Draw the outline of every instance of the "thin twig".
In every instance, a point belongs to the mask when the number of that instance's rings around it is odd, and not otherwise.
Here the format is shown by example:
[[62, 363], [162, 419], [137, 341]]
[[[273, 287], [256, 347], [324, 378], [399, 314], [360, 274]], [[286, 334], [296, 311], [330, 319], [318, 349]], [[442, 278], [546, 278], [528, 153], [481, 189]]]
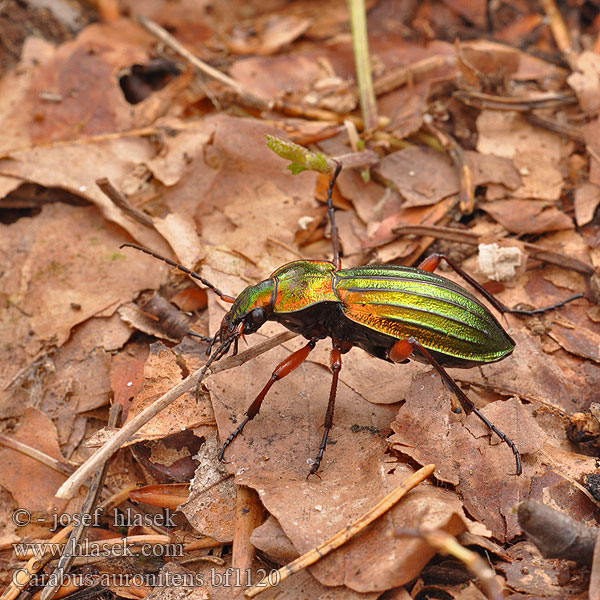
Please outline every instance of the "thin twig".
[[0, 445], [25, 455], [39, 462], [60, 473], [68, 476], [75, 471], [76, 466], [63, 462], [65, 461], [58, 460], [41, 451], [15, 439], [9, 437], [3, 434], [0, 434]]
[[578, 563], [588, 565], [592, 564], [592, 557], [598, 533], [598, 529], [586, 525], [540, 502], [532, 500], [524, 500], [517, 505], [517, 513], [520, 526], [540, 551], [545, 558], [560, 558], [577, 561]]
[[572, 104], [576, 104], [578, 100], [574, 93], [568, 92], [550, 92], [539, 95], [533, 98], [522, 98], [507, 96], [499, 96], [473, 91], [460, 90], [453, 93], [453, 97], [467, 105], [481, 109], [491, 109], [496, 110], [525, 112], [545, 108], [558, 108]]
[[566, 137], [576, 142], [583, 144], [585, 143], [585, 138], [580, 128], [571, 125], [558, 122], [556, 118], [550, 117], [532, 112], [527, 112], [524, 116], [527, 121], [532, 124], [545, 129]]
[[[255, 554], [255, 549], [250, 539], [253, 532], [264, 520], [264, 510], [256, 490], [243, 485], [236, 485], [236, 500], [231, 565], [234, 572], [245, 573], [251, 569]], [[241, 594], [242, 587], [235, 587], [232, 593], [233, 598]]]
[[263, 579], [257, 584], [245, 592], [246, 598], [252, 598], [273, 586], [274, 582], [279, 583], [295, 573], [313, 564], [345, 543], [386, 512], [411, 490], [428, 477], [435, 469], [435, 464], [430, 464], [423, 467], [414, 473], [366, 513], [349, 525], [345, 527], [328, 540], [281, 568], [275, 577], [271, 574]]
[[150, 228], [154, 229], [154, 224], [151, 218], [146, 214], [132, 206], [127, 200], [111, 183], [105, 176], [104, 178], [97, 179], [95, 183], [106, 196], [123, 212], [138, 222]]
[[178, 398], [184, 393], [195, 388], [204, 377], [213, 374], [239, 366], [245, 362], [297, 336], [292, 332], [286, 331], [235, 356], [228, 357], [208, 370], [211, 365], [212, 358], [201, 368], [196, 371], [155, 401], [152, 405], [146, 408], [123, 427], [84, 463], [79, 467], [77, 471], [66, 480], [56, 493], [56, 497], [67, 499], [73, 497], [77, 490], [97, 467], [111, 456], [144, 425]]
[[475, 206], [475, 187], [472, 170], [466, 161], [465, 151], [451, 135], [439, 129], [431, 123], [424, 122], [424, 128], [435, 137], [449, 155], [455, 166], [458, 172], [460, 185], [459, 193], [460, 203], [460, 209], [463, 214], [471, 214]]
[[[396, 227], [392, 230], [397, 236], [404, 235], [420, 235], [472, 245], [479, 245], [482, 239], [475, 233], [454, 228], [431, 225], [420, 225], [404, 224]], [[591, 275], [595, 272], [590, 265], [570, 256], [549, 250], [540, 245], [521, 241], [518, 243], [535, 259], [579, 272], [585, 275]]]
[[260, 110], [267, 110], [271, 108], [269, 103], [251, 93], [240, 84], [230, 77], [201, 60], [188, 50], [175, 38], [162, 27], [153, 21], [139, 14], [138, 19], [142, 26], [189, 62], [194, 67], [207, 76], [218, 81], [235, 92], [246, 106], [254, 107]]
[[62, 543], [66, 540], [74, 526], [69, 525], [57, 533], [43, 545], [45, 553], [41, 556], [34, 556], [28, 560], [25, 566], [21, 567], [13, 573], [11, 582], [0, 596], [0, 600], [15, 600], [22, 590], [29, 584], [31, 580], [54, 556], [50, 549], [52, 545]]
[[557, 46], [563, 55], [568, 64], [574, 69], [576, 56], [574, 51], [570, 34], [562, 16], [554, 0], [541, 0], [541, 4], [548, 19], [551, 31]]
[[[82, 518], [76, 525], [71, 533], [56, 567], [46, 587], [42, 590], [40, 600], [51, 600], [62, 583], [64, 574], [68, 572], [77, 554], [79, 543], [87, 530], [91, 521]], [[108, 459], [94, 476], [91, 483], [86, 497], [81, 508], [80, 514], [91, 516], [94, 512], [99, 499], [107, 472], [109, 463]], [[109, 412], [108, 427], [116, 427], [123, 407], [118, 403], [112, 405]]]
[[404, 85], [429, 72], [447, 65], [451, 65], [454, 61], [453, 58], [435, 55], [423, 59], [409, 65], [400, 67], [393, 68], [380, 77], [375, 79], [373, 84], [375, 95], [379, 96], [394, 90]]

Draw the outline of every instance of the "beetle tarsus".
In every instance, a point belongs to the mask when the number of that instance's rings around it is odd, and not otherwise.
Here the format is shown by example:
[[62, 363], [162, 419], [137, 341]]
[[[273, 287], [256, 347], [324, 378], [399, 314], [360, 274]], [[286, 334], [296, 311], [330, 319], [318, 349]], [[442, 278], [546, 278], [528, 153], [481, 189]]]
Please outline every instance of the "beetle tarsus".
[[201, 339], [199, 340], [209, 343], [211, 346], [214, 342], [214, 338], [202, 335], [192, 330], [190, 330], [185, 334], [199, 339]]
[[507, 308], [506, 312], [513, 314], [517, 314], [529, 316], [540, 314], [559, 308], [574, 300], [585, 297], [583, 294], [579, 293], [559, 302], [549, 306], [542, 308], [527, 310], [529, 309]]
[[513, 453], [515, 457], [516, 465], [516, 475], [522, 475], [522, 467], [520, 458], [520, 454], [514, 443], [510, 438], [500, 430], [475, 407], [472, 412], [477, 415], [491, 431], [495, 433], [501, 440], [509, 446]]
[[247, 415], [237, 428], [231, 433], [225, 441], [218, 454], [218, 459], [220, 462], [224, 462], [224, 453], [227, 448], [233, 441], [242, 431], [244, 427], [253, 417]]

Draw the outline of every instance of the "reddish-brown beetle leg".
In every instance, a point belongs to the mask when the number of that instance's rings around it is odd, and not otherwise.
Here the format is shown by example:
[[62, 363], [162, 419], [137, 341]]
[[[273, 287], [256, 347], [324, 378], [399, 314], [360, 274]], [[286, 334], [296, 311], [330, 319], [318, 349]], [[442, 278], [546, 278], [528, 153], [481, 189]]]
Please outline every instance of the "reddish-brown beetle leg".
[[388, 356], [391, 361], [395, 363], [400, 363], [404, 361], [411, 355], [413, 351], [413, 347], [406, 338], [395, 343], [389, 351]]
[[576, 294], [566, 299], [551, 305], [541, 308], [529, 310], [525, 309], [516, 309], [508, 307], [496, 298], [474, 279], [447, 256], [442, 254], [433, 254], [422, 261], [418, 266], [419, 269], [433, 273], [443, 259], [462, 279], [463, 279], [481, 294], [497, 310], [501, 313], [519, 314], [529, 316], [543, 313], [560, 307], [572, 301], [583, 297], [583, 294]]
[[324, 427], [324, 431], [321, 443], [319, 447], [318, 453], [307, 477], [311, 475], [317, 474], [326, 446], [329, 433], [333, 425], [333, 418], [337, 389], [339, 375], [342, 365], [342, 361], [341, 356], [343, 352], [347, 352], [351, 347], [351, 345], [341, 343], [334, 340], [334, 345], [331, 354], [331, 360], [330, 364], [333, 375], [328, 405], [325, 418]]
[[438, 254], [433, 254], [423, 260], [417, 267], [422, 270], [433, 273], [439, 265], [441, 261], [442, 256]]
[[521, 475], [522, 469], [520, 455], [513, 441], [500, 430], [476, 408], [473, 403], [428, 350], [415, 338], [407, 338], [409, 339], [400, 340], [393, 345], [388, 354], [389, 359], [395, 362], [401, 362], [410, 356], [413, 351], [419, 352], [431, 365], [439, 374], [446, 385], [459, 401], [461, 405], [467, 414], [473, 412], [494, 433], [505, 443], [509, 446], [515, 458], [516, 466], [516, 474]]
[[223, 461], [224, 453], [226, 449], [232, 442], [242, 431], [246, 424], [258, 414], [261, 405], [266, 395], [273, 384], [288, 375], [305, 361], [309, 354], [314, 349], [317, 339], [311, 339], [306, 345], [294, 352], [285, 359], [276, 367], [267, 383], [252, 403], [246, 412], [246, 416], [238, 426], [228, 437], [225, 441], [218, 455], [219, 461]]

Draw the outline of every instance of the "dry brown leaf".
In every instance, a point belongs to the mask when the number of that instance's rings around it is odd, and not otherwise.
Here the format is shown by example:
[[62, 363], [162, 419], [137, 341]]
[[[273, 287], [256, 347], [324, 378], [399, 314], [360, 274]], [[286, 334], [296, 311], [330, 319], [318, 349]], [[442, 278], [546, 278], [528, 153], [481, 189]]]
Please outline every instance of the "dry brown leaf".
[[568, 566], [562, 561], [544, 559], [534, 545], [528, 541], [515, 543], [508, 551], [513, 560], [510, 562], [498, 563], [497, 568], [506, 575], [508, 585], [517, 592], [525, 593], [527, 597], [534, 595], [541, 598], [566, 597], [584, 593], [581, 583], [569, 582], [570, 576]]
[[138, 343], [127, 344], [125, 351], [112, 356], [110, 368], [110, 384], [113, 395], [113, 402], [121, 404], [123, 409], [121, 421], [125, 421], [130, 404], [132, 400], [139, 392], [143, 384], [143, 375], [144, 365], [148, 356], [149, 350], [146, 344]]
[[286, 564], [298, 558], [299, 554], [293, 545], [291, 541], [285, 534], [276, 519], [272, 516], [268, 516], [264, 523], [255, 529], [252, 534], [251, 539], [252, 544], [259, 550], [267, 555], [278, 564]]
[[[5, 363], [3, 388], [20, 369], [29, 366], [41, 349], [53, 344], [59, 346], [65, 343], [74, 327], [96, 315], [110, 316], [122, 302], [132, 299], [140, 289], [157, 286], [163, 277], [164, 269], [160, 264], [153, 263], [153, 269], [142, 270], [139, 264], [150, 264], [144, 258], [125, 276], [124, 255], [117, 249], [124, 240], [123, 232], [103, 220], [95, 209], [54, 204], [43, 207], [40, 215], [32, 219], [21, 219], [15, 223], [1, 226], [4, 233], [0, 236], [4, 261], [2, 284], [4, 292], [10, 300], [2, 309], [3, 350]], [[96, 345], [112, 351], [123, 344], [129, 335], [127, 328], [117, 322], [96, 330]], [[91, 354], [94, 346], [85, 341], [84, 346]], [[8, 316], [13, 312], [21, 316], [14, 320]]]
[[576, 62], [577, 70], [572, 73], [567, 79], [568, 84], [573, 88], [577, 95], [582, 109], [589, 114], [595, 113], [600, 107], [600, 59], [595, 52], [588, 50], [581, 53], [577, 58]]
[[[164, 110], [164, 106], [172, 101], [178, 85], [173, 85], [135, 105], [128, 103], [119, 84], [119, 71], [134, 64], [145, 64], [149, 59], [154, 38], [137, 23], [124, 19], [112, 24], [95, 24], [84, 28], [76, 39], [54, 48], [37, 40], [30, 40], [24, 50], [22, 64], [1, 81], [0, 90], [3, 138], [0, 153], [20, 147], [127, 130], [151, 123]], [[54, 94], [58, 102], [44, 99], [50, 93]]]
[[[564, 182], [559, 166], [560, 162], [568, 153], [569, 143], [557, 134], [542, 130], [528, 123], [518, 113], [483, 110], [477, 120], [478, 137], [477, 150], [482, 153], [494, 155], [512, 159], [522, 179], [522, 187], [510, 193], [512, 197], [556, 201], [559, 197]], [[505, 190], [495, 191], [493, 189], [488, 192], [488, 198], [507, 196]]]
[[556, 362], [541, 350], [539, 338], [519, 331], [511, 331], [511, 335], [517, 344], [512, 355], [495, 364], [482, 366], [477, 369], [461, 370], [451, 370], [452, 376], [464, 382], [481, 385], [487, 390], [506, 396], [516, 396], [531, 402], [544, 402], [568, 411], [573, 407], [572, 398], [578, 396], [578, 388], [566, 377]]
[[[333, 600], [375, 600], [381, 596], [380, 592], [360, 593], [343, 586], [331, 587], [322, 584], [306, 569], [286, 579], [274, 587], [263, 592], [258, 597], [262, 600], [296, 600], [300, 598], [304, 599]], [[222, 565], [204, 562], [198, 564], [197, 573], [205, 582], [210, 595], [210, 600], [231, 600], [233, 594], [237, 592], [236, 587], [235, 572], [227, 560]], [[273, 571], [261, 561], [255, 564], [250, 572], [243, 573], [239, 581], [242, 591]], [[241, 594], [237, 597], [243, 598]]]
[[[0, 471], [0, 483], [10, 492], [17, 502], [19, 508], [32, 512], [46, 513], [56, 506], [59, 514], [65, 510], [66, 502], [58, 502], [54, 495], [56, 491], [65, 480], [65, 476], [38, 461], [12, 449], [1, 448], [0, 453], [3, 467]], [[14, 439], [37, 449], [60, 462], [66, 462], [59, 448], [56, 429], [48, 417], [41, 411], [33, 407], [29, 407], [24, 410], [20, 424], [14, 435]]]
[[190, 483], [190, 491], [186, 502], [181, 504], [181, 510], [191, 524], [200, 534], [211, 537], [228, 544], [233, 540], [234, 526], [234, 514], [236, 502], [236, 486], [232, 477], [228, 475], [223, 465], [216, 460], [219, 447], [218, 441], [213, 433], [206, 441], [197, 455], [198, 465], [195, 473]]
[[236, 24], [228, 34], [226, 40], [227, 46], [233, 54], [243, 54], [268, 55], [273, 54], [292, 42], [306, 32], [311, 23], [310, 19], [289, 15], [271, 14], [261, 16], [257, 19]]
[[[456, 168], [445, 154], [425, 147], [413, 147], [394, 152], [383, 158], [373, 171], [388, 184], [395, 187], [405, 199], [404, 208], [434, 204], [446, 197], [458, 193], [460, 184]], [[494, 183], [501, 184], [510, 189], [518, 187], [520, 183], [519, 174], [509, 160], [496, 156], [467, 152], [467, 161], [473, 172], [473, 180], [475, 185]]]
[[518, 418], [515, 423], [515, 406], [509, 414], [509, 407], [503, 402], [487, 407], [483, 412], [514, 441], [524, 457], [524, 477], [514, 477], [515, 467], [514, 456], [506, 444], [497, 445], [491, 434], [473, 414], [467, 419], [450, 411], [450, 397], [438, 375], [432, 372], [420, 374], [414, 379], [405, 404], [400, 410], [393, 426], [396, 433], [391, 439], [395, 449], [410, 456], [421, 464], [428, 462], [436, 462], [436, 475], [439, 479], [453, 483], [459, 492], [469, 513], [489, 528], [497, 539], [504, 540], [513, 538], [519, 531], [515, 515], [511, 514], [512, 506], [527, 493], [528, 461], [527, 453], [536, 451], [540, 445], [530, 445], [533, 440], [543, 441], [542, 432], [521, 406], [517, 411]]
[[600, 203], [600, 187], [591, 183], [584, 183], [576, 189], [574, 206], [575, 210], [575, 217], [577, 225], [581, 227], [591, 222], [594, 216], [596, 209]]
[[[211, 423], [213, 418], [211, 406], [205, 395], [201, 394], [197, 402], [192, 391], [184, 394], [139, 430], [137, 440], [144, 439], [148, 440], [159, 439], [171, 434]], [[183, 380], [184, 376], [181, 366], [175, 354], [160, 343], [155, 343], [150, 346], [150, 352], [144, 368], [144, 383], [140, 391], [133, 400], [127, 418], [127, 422], [132, 419], [156, 399]]]
[[511, 200], [497, 200], [492, 203], [481, 204], [481, 208], [496, 220], [506, 229], [512, 233], [521, 234], [537, 234], [560, 230], [573, 229], [574, 225], [571, 218], [555, 207], [547, 207], [546, 203], [532, 200], [509, 199]]
[[192, 430], [185, 430], [160, 439], [136, 444], [131, 447], [132, 453], [137, 462], [145, 474], [147, 481], [155, 483], [188, 482], [192, 478], [197, 467], [197, 461], [195, 457], [204, 441], [203, 437], [196, 436]]

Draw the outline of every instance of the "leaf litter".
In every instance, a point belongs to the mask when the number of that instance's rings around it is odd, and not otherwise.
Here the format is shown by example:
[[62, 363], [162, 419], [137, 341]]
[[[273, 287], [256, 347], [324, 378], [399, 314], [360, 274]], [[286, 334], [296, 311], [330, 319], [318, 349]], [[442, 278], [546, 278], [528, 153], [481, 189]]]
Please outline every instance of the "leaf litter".
[[[2, 374], [4, 432], [51, 455], [83, 460], [94, 450], [83, 445], [102, 426], [111, 396], [128, 410], [128, 420], [203, 364], [205, 346], [163, 339], [166, 345], [150, 344], [157, 330], [122, 312], [144, 292], [160, 289], [173, 299], [181, 287], [180, 276], [150, 258], [118, 247], [133, 240], [197, 270], [231, 296], [293, 259], [330, 257], [330, 244], [315, 207], [316, 174], [291, 175], [264, 144], [265, 134], [292, 137], [332, 155], [350, 152], [345, 118], [360, 124], [346, 4], [334, 2], [322, 15], [305, 1], [273, 11], [253, 8], [250, 15], [232, 2], [229, 10], [201, 16], [189, 3], [174, 10], [157, 1], [143, 10], [239, 83], [274, 107], [273, 112], [239, 112], [245, 98], [234, 100], [212, 81], [198, 82], [189, 68], [133, 20], [138, 8], [117, 22], [86, 25], [76, 37], [53, 46], [38, 38], [25, 41], [19, 64], [0, 79], [3, 133], [0, 162]], [[578, 484], [598, 467], [589, 449], [566, 440], [566, 418], [597, 401], [600, 329], [588, 316], [593, 295], [585, 298], [544, 316], [504, 319], [517, 344], [514, 354], [500, 363], [450, 372], [482, 411], [514, 440], [523, 457], [524, 475], [515, 477], [513, 453], [473, 417], [451, 412], [452, 399], [437, 376], [421, 365], [393, 366], [354, 349], [343, 358], [335, 420], [319, 478], [305, 478], [320, 442], [330, 379], [328, 342], [323, 340], [300, 368], [272, 389], [261, 411], [226, 451], [225, 472], [215, 454], [279, 361], [303, 344], [298, 338], [241, 366], [205, 379], [198, 397], [188, 392], [140, 431], [109, 472], [120, 487], [136, 482], [194, 481], [174, 532], [219, 542], [180, 567], [176, 558], [161, 569], [184, 569], [205, 578], [199, 597], [230, 597], [231, 589], [214, 583], [232, 566], [229, 544], [237, 545], [234, 522], [236, 486], [252, 487], [269, 518], [250, 538], [275, 567], [315, 547], [370, 508], [421, 464], [436, 463], [435, 484], [422, 484], [362, 534], [263, 597], [377, 598], [387, 590], [399, 596], [435, 588], [463, 597], [431, 575], [442, 563], [423, 539], [397, 537], [398, 530], [440, 529], [456, 535], [468, 529], [502, 544], [514, 544], [521, 531], [512, 506], [521, 499], [536, 498], [583, 522], [594, 523], [595, 511]], [[590, 49], [576, 55], [572, 72], [520, 50], [519, 29], [502, 28], [500, 12], [493, 27], [511, 47], [481, 40], [454, 45], [447, 24], [482, 39], [483, 14], [467, 3], [429, 3], [398, 16], [382, 1], [369, 7], [371, 63], [383, 126], [363, 139], [380, 156], [369, 183], [349, 169], [342, 172], [338, 187], [349, 210], [338, 214], [345, 266], [380, 261], [414, 265], [430, 251], [447, 252], [481, 282], [474, 246], [451, 243], [432, 235], [396, 234], [394, 229], [407, 225], [435, 226], [487, 235], [489, 243], [518, 244], [515, 236], [597, 267], [598, 143], [597, 126], [598, 58]], [[586, 593], [586, 582], [538, 556], [528, 541], [506, 546], [513, 563], [496, 555], [492, 564], [516, 597], [562, 595], [574, 598]], [[586, 278], [530, 258], [498, 295], [504, 303], [543, 306], [588, 289]], [[4, 448], [6, 470], [2, 482], [18, 506], [43, 511], [59, 505], [52, 495], [65, 476], [31, 471], [31, 459]], [[462, 216], [457, 209], [463, 178], [422, 126], [426, 112], [462, 146], [476, 191], [474, 216]], [[563, 129], [547, 132], [520, 112], [499, 110], [497, 102], [531, 103], [547, 92], [573, 93], [580, 103], [542, 110]], [[202, 335], [215, 333], [227, 307], [209, 294], [207, 311], [193, 307]], [[104, 176], [123, 194], [130, 211], [116, 205], [95, 184]], [[170, 66], [158, 86], [143, 77], [160, 53]], [[317, 214], [313, 242], [298, 248], [295, 233]], [[119, 82], [126, 73], [142, 99], [131, 104]], [[585, 114], [584, 147], [560, 131], [576, 128]], [[410, 29], [431, 38], [428, 45], [406, 39]], [[533, 583], [519, 576], [519, 567], [540, 575]], [[269, 324], [249, 345], [279, 330]], [[260, 577], [261, 562], [253, 562], [253, 583]], [[539, 17], [539, 8], [526, 4], [529, 18]], [[558, 55], [550, 35], [541, 43]], [[166, 597], [167, 588], [155, 587], [152, 596]], [[469, 593], [482, 597], [471, 581]]]

